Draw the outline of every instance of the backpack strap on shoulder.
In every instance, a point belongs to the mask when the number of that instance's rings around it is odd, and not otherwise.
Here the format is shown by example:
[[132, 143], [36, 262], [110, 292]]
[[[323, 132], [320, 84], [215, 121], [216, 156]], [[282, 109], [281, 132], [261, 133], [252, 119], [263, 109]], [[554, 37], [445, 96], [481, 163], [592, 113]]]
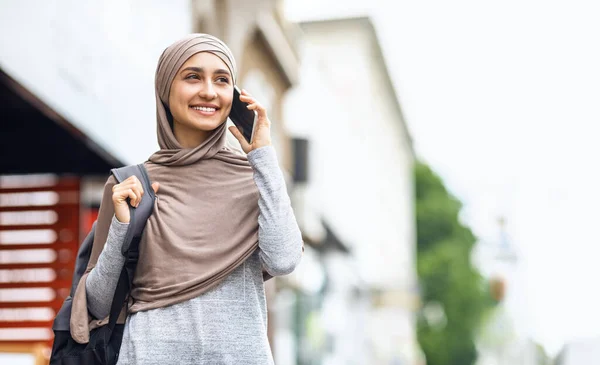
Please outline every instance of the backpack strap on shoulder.
[[142, 185], [144, 193], [142, 197], [142, 200], [137, 208], [130, 207], [130, 228], [128, 229], [124, 244], [121, 252], [125, 255], [129, 249], [129, 246], [133, 237], [141, 236], [147, 220], [151, 215], [156, 197], [146, 170], [143, 164], [138, 164], [112, 169], [111, 172], [115, 177], [119, 184], [134, 174], [138, 178]]
[[124, 240], [122, 248], [122, 253], [126, 259], [125, 264], [121, 272], [111, 307], [108, 326], [112, 330], [116, 324], [117, 319], [127, 296], [132, 286], [132, 282], [139, 256], [139, 244], [145, 226], [148, 219], [152, 213], [156, 197], [146, 170], [142, 164], [112, 169], [111, 171], [119, 184], [134, 174], [138, 178], [142, 185], [144, 193], [141, 201], [137, 208], [129, 206], [130, 212], [130, 222]]

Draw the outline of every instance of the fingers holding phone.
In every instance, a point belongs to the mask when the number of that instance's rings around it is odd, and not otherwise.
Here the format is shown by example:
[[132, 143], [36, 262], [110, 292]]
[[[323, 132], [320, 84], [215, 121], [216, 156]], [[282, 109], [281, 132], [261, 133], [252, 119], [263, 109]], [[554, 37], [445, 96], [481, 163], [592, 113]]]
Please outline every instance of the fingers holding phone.
[[244, 89], [242, 89], [240, 96], [241, 101], [246, 103], [249, 110], [253, 110], [257, 112], [257, 118], [258, 116], [257, 122], [261, 121], [270, 123], [268, 120], [266, 110], [262, 104], [261, 104]]
[[[245, 90], [240, 90], [236, 88], [240, 103], [236, 103], [239, 105], [238, 110], [243, 105], [246, 111], [237, 110], [229, 116], [236, 126], [229, 128], [240, 143], [245, 153], [249, 153], [250, 151], [264, 146], [271, 145], [270, 128], [271, 123], [267, 116], [267, 112], [263, 105]], [[252, 123], [252, 128], [248, 128], [250, 116], [249, 111], [254, 115]], [[245, 122], [244, 121], [241, 115], [246, 115]]]

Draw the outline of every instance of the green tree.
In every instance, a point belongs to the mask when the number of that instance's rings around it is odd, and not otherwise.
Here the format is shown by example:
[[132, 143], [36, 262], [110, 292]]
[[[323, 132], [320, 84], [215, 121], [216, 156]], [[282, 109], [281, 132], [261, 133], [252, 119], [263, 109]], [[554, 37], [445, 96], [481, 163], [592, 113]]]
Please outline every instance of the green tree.
[[417, 270], [422, 292], [423, 309], [418, 317], [417, 332], [419, 342], [426, 356], [428, 365], [473, 365], [477, 357], [474, 338], [486, 312], [494, 304], [485, 281], [470, 262], [471, 252], [476, 240], [471, 230], [460, 222], [459, 217], [461, 203], [446, 190], [441, 179], [425, 164], [417, 163], [415, 168], [416, 188], [417, 252]]

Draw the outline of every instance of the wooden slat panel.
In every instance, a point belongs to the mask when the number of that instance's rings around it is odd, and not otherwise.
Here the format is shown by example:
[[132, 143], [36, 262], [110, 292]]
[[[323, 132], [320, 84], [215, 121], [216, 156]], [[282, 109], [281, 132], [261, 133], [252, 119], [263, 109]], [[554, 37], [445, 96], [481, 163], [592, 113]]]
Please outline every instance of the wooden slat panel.
[[24, 248], [22, 249], [26, 249], [25, 245], [26, 246], [32, 248], [35, 246], [42, 245], [49, 245], [53, 247], [46, 247], [49, 248], [53, 248], [55, 247], [51, 245], [56, 245], [63, 244], [72, 247], [78, 248], [79, 246], [79, 242], [74, 238], [73, 240], [69, 240], [64, 242], [58, 242], [43, 244], [37, 243], [31, 242], [33, 243], [22, 243], [13, 245], [11, 244], [0, 244], [0, 250], [4, 249], [7, 250], [14, 246], [20, 246]]
[[[78, 220], [78, 204], [58, 204], [60, 205], [28, 206], [17, 206], [19, 207], [12, 206], [4, 207], [0, 207], [0, 212], [11, 212], [19, 213], [41, 211], [53, 211], [57, 214], [58, 218], [56, 224], [69, 224], [73, 219]], [[1, 227], [7, 227], [5, 226], [0, 226]]]
[[52, 224], [40, 224], [32, 225], [34, 224], [24, 225], [0, 225], [0, 231], [19, 230], [25, 230], [23, 231], [30, 230], [50, 229], [56, 231], [64, 227], [64, 223], [60, 222]]
[[13, 321], [0, 321], [0, 328], [21, 328], [42, 327], [51, 328], [53, 323], [53, 320], [49, 321], [17, 321], [19, 322]]
[[29, 187], [5, 188], [0, 188], [0, 193], [12, 193], [35, 192], [52, 191], [59, 192], [70, 191], [75, 190], [75, 191], [79, 190], [79, 184], [77, 180], [74, 180], [67, 183], [60, 183], [56, 185], [51, 186]]
[[[55, 192], [59, 194], [58, 201], [54, 204], [48, 204], [44, 205], [40, 204], [32, 205], [28, 204], [24, 205], [6, 205], [6, 202], [0, 206], [5, 210], [13, 210], [22, 208], [39, 207], [45, 207], [47, 208], [59, 206], [75, 206], [79, 204], [79, 196], [78, 192], [69, 190], [70, 191]], [[43, 192], [37, 192], [40, 193], [45, 193]], [[11, 208], [13, 209], [6, 209]]]
[[[26, 349], [26, 346], [31, 346], [29, 351], [18, 351], [21, 352], [32, 352], [33, 348], [37, 348], [40, 352], [39, 345], [45, 345], [48, 349], [52, 349], [54, 334], [51, 328], [44, 328], [49, 331], [47, 341], [45, 338], [37, 340], [16, 340], [0, 341], [0, 351], [6, 351], [8, 348], [10, 353], [12, 349], [21, 348]], [[44, 355], [38, 354], [45, 358], [35, 363], [37, 365], [47, 365], [48, 362]], [[4, 365], [10, 365], [8, 364], [1, 364]]]
[[[48, 210], [57, 210], [63, 208], [67, 208], [71, 210], [74, 208], [79, 207], [79, 203], [71, 203], [67, 204], [47, 205], [26, 206], [22, 206], [16, 207], [12, 206], [2, 207], [0, 205], [0, 212], [18, 211], [21, 212], [25, 211]], [[59, 212], [59, 220], [61, 214]]]
[[0, 308], [4, 309], [7, 308], [42, 308], [49, 307], [55, 310], [59, 310], [63, 303], [63, 299], [56, 299], [51, 301], [29, 302], [4, 302], [0, 301]]
[[[11, 225], [0, 226], [1, 232], [49, 229], [55, 231], [57, 235], [56, 242], [51, 243], [31, 242], [14, 244], [0, 244], [0, 253], [5, 253], [6, 260], [19, 259], [19, 254], [10, 255], [9, 251], [14, 251], [38, 249], [51, 249], [57, 252], [56, 262], [46, 263], [8, 263], [0, 264], [1, 270], [53, 269], [57, 277], [51, 282], [30, 281], [26, 280], [42, 280], [47, 276], [35, 276], [24, 273], [20, 274], [3, 273], [4, 280], [24, 280], [20, 282], [8, 282], [0, 283], [0, 289], [19, 289], [34, 290], [38, 287], [44, 291], [52, 290], [56, 294], [55, 298], [49, 301], [23, 302], [0, 301], [0, 309], [52, 308], [56, 313], [63, 304], [64, 297], [68, 294], [71, 288], [72, 275], [79, 245], [80, 195], [79, 178], [75, 177], [58, 178], [58, 183], [54, 186], [41, 187], [7, 188], [0, 189], [0, 193], [28, 193], [55, 192], [60, 195], [56, 205], [7, 206], [0, 207], [0, 212], [28, 212], [50, 210], [57, 214], [57, 221], [51, 224], [40, 224], [32, 220], [31, 214], [23, 218], [36, 224], [29, 225], [19, 220], [10, 221]], [[37, 317], [35, 321], [19, 320], [24, 318], [4, 318], [0, 323], [0, 328], [9, 333], [14, 330], [16, 334], [19, 329], [26, 329], [43, 328], [49, 330], [49, 340], [18, 340], [0, 341], [0, 345], [18, 345], [42, 343], [51, 345], [52, 337], [51, 325], [54, 319], [46, 321], [47, 317]], [[70, 257], [62, 252], [58, 256], [58, 252], [65, 249], [71, 251]], [[25, 234], [25, 238], [29, 240], [39, 238]], [[46, 297], [39, 297], [43, 299], [47, 299], [52, 297], [49, 292]], [[22, 299], [35, 299], [35, 297], [24, 296]], [[28, 196], [23, 202], [30, 201]], [[8, 290], [7, 295], [13, 295]], [[21, 299], [17, 296], [11, 299]], [[15, 312], [15, 316], [20, 315]]]
[[5, 244], [0, 244], [0, 251], [6, 250], [11, 251], [19, 250], [40, 249], [51, 249], [55, 250], [66, 249], [78, 249], [78, 243], [74, 240], [71, 242], [61, 242], [46, 244], [17, 244], [13, 245]]
[[52, 289], [71, 288], [71, 281], [63, 280], [56, 280], [49, 282], [29, 282], [7, 283], [0, 283], [0, 289], [9, 289], [30, 288], [54, 288]]
[[75, 256], [67, 262], [42, 263], [28, 263], [6, 264], [0, 264], [0, 269], [23, 269], [44, 268], [48, 268], [57, 269], [64, 268], [73, 269], [75, 261]]

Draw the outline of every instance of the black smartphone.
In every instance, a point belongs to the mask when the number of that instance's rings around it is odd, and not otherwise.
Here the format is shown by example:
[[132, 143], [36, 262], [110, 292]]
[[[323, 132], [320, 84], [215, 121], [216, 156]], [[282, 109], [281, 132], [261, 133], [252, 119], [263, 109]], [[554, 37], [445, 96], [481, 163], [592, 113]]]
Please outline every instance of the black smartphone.
[[239, 100], [241, 92], [238, 86], [234, 86], [234, 93], [232, 105], [229, 117], [234, 124], [241, 132], [248, 143], [252, 142], [257, 116], [256, 112], [247, 108], [248, 104]]

